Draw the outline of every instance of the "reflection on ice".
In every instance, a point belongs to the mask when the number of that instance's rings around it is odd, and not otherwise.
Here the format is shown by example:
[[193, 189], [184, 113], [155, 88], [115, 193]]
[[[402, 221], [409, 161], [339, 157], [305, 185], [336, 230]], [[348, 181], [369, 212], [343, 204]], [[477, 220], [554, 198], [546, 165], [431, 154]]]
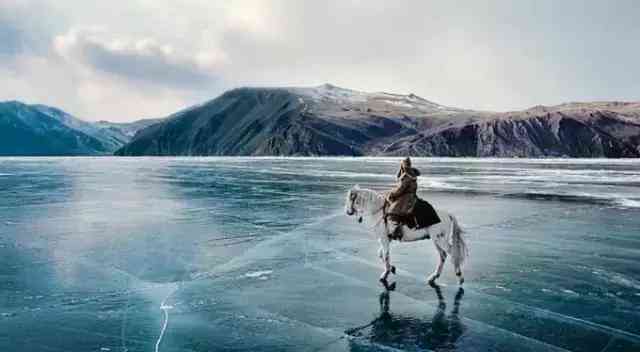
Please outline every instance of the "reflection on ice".
[[431, 285], [438, 299], [437, 309], [433, 317], [406, 316], [399, 314], [394, 314], [390, 308], [391, 304], [391, 291], [395, 290], [395, 282], [389, 285], [385, 285], [385, 289], [379, 294], [380, 315], [372, 321], [365, 325], [349, 329], [344, 332], [357, 339], [365, 338], [372, 343], [401, 349], [438, 350], [455, 350], [457, 341], [464, 333], [466, 329], [459, 316], [460, 312], [461, 301], [464, 295], [464, 291], [461, 287], [456, 294], [451, 310], [447, 314], [447, 304], [440, 287], [436, 284]]

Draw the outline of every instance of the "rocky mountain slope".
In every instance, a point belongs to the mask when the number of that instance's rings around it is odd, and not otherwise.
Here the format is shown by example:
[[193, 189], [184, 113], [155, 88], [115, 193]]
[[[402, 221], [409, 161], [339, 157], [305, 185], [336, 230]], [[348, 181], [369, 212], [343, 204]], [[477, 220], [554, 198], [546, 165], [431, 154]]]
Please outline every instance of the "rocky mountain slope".
[[246, 88], [234, 89], [207, 103], [178, 112], [158, 123], [141, 130], [130, 142], [116, 152], [117, 155], [402, 155], [425, 156], [568, 157], [640, 157], [640, 103], [603, 102], [591, 103], [573, 103], [550, 107], [538, 106], [528, 110], [505, 113], [482, 112], [442, 106], [412, 94], [366, 93], [327, 85], [305, 88]]
[[327, 85], [311, 88], [242, 88], [229, 91], [209, 102], [177, 113], [167, 118], [162, 122], [140, 131], [131, 142], [118, 151], [117, 155], [362, 155], [379, 154], [382, 147], [398, 138], [415, 135], [419, 132], [447, 122], [452, 118], [461, 121], [472, 118], [472, 112], [442, 106], [413, 95], [400, 95], [385, 93], [364, 93]]
[[116, 124], [103, 122], [99, 123], [92, 123], [80, 120], [56, 108], [43, 105], [29, 105], [15, 101], [0, 102], [0, 155], [38, 156], [49, 155], [109, 155], [128, 142], [133, 137], [132, 130], [145, 127], [156, 121], [152, 120], [142, 120], [134, 123]]
[[139, 130], [161, 121], [161, 119], [142, 119], [131, 122], [124, 122], [122, 123], [106, 121], [102, 120], [94, 123], [93, 125], [100, 129], [102, 133], [109, 134], [113, 139], [117, 140], [120, 147], [129, 142]]
[[501, 157], [640, 157], [640, 108], [629, 109], [631, 104], [623, 104], [619, 107], [611, 105], [598, 107], [567, 109], [563, 106], [506, 114], [500, 114], [487, 121], [480, 121], [464, 124], [456, 124], [426, 131], [401, 139], [384, 149], [384, 153], [394, 155], [431, 155], [454, 156]]

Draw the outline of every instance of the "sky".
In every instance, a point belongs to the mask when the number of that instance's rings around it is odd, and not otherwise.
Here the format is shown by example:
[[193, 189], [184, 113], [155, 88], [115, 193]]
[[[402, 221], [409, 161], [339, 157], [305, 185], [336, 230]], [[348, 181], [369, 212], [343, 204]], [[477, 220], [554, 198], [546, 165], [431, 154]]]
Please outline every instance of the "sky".
[[326, 83], [357, 90], [415, 94], [444, 105], [483, 110], [506, 111], [573, 101], [612, 100], [640, 100], [640, 6], [633, 0], [600, 1], [574, 0], [463, 1], [295, 0], [252, 1], [180, 0], [116, 0], [95, 2], [83, 0], [0, 0], [0, 99], [52, 105], [86, 120], [128, 121], [151, 117], [162, 117], [189, 106], [215, 98], [226, 90], [241, 86], [314, 86]]

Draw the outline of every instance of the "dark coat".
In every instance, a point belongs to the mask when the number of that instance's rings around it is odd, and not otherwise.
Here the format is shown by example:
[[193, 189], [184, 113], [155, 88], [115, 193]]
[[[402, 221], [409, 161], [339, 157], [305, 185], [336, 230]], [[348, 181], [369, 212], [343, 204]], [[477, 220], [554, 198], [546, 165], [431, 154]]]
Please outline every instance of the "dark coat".
[[411, 214], [417, 198], [416, 194], [417, 190], [417, 178], [420, 174], [419, 170], [412, 168], [408, 168], [402, 169], [398, 172], [398, 185], [386, 196], [390, 204], [387, 210], [388, 214], [402, 215]]

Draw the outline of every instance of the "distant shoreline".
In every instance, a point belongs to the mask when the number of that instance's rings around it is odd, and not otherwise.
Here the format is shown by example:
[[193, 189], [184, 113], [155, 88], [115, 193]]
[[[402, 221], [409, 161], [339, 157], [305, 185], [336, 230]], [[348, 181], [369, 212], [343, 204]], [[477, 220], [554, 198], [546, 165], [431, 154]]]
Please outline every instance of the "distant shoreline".
[[[144, 156], [140, 155], [132, 156], [104, 155], [0, 155], [0, 160], [5, 159], [40, 159], [49, 158], [88, 159], [176, 159], [255, 159], [310, 160], [320, 159], [335, 160], [363, 160], [367, 159], [388, 160], [400, 160], [405, 156], [339, 156], [335, 155], [329, 156], [267, 156], [263, 155], [259, 156], [214, 155], [192, 156], [180, 155], [171, 156], [165, 155], [152, 155]], [[411, 156], [412, 159], [423, 160], [427, 159], [432, 160], [475, 161], [492, 161], [490, 160], [515, 162], [522, 161], [548, 161], [552, 162], [565, 161], [598, 161], [602, 162], [621, 161], [636, 161], [640, 162], [640, 158], [573, 158], [551, 157], [479, 157], [459, 156], [455, 157], [449, 156]]]

